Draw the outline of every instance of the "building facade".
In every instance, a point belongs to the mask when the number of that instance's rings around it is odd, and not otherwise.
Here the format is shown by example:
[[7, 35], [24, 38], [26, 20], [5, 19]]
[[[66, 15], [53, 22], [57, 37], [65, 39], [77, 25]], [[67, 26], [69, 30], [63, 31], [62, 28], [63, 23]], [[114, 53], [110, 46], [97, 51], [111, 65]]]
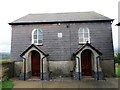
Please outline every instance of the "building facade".
[[96, 79], [103, 79], [104, 76], [113, 76], [114, 74], [114, 62], [113, 57], [114, 53], [113, 50], [112, 29], [111, 25], [113, 20], [107, 17], [102, 15], [95, 12], [78, 12], [74, 13], [63, 13], [41, 14], [30, 14], [23, 17], [10, 23], [9, 23], [12, 27], [12, 31], [11, 52], [11, 60], [20, 61], [21, 61], [21, 69], [19, 75], [21, 80], [22, 79], [27, 79], [33, 76], [36, 76], [43, 80], [48, 80], [51, 78], [59, 76], [68, 77], [70, 76], [74, 78], [72, 79], [78, 80], [82, 79], [84, 76], [88, 76], [92, 77]]

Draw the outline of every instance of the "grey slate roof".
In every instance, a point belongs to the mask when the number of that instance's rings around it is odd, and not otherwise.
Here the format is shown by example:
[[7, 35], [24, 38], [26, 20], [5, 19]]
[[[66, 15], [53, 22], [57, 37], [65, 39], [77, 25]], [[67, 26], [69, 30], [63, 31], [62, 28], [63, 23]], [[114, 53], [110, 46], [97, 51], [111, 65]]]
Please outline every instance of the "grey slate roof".
[[10, 25], [15, 24], [22, 24], [29, 23], [27, 24], [32, 23], [47, 23], [62, 22], [72, 22], [77, 21], [75, 22], [86, 21], [102, 21], [100, 20], [104, 21], [108, 20], [106, 21], [110, 21], [114, 20], [110, 18], [102, 15], [93, 11], [89, 12], [76, 12], [62, 13], [51, 13], [37, 14], [29, 14], [25, 16], [10, 23], [9, 23]]

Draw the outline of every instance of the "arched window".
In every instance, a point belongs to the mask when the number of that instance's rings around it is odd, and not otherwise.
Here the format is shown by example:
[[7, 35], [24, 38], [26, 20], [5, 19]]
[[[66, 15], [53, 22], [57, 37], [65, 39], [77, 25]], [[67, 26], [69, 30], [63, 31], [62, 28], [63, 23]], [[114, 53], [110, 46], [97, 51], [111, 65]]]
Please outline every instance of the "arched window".
[[90, 44], [90, 33], [88, 28], [86, 27], [81, 27], [81, 29], [80, 27], [78, 31], [79, 43], [86, 43], [88, 41]]
[[32, 44], [41, 45], [43, 44], [43, 31], [40, 29], [34, 29], [32, 32]]

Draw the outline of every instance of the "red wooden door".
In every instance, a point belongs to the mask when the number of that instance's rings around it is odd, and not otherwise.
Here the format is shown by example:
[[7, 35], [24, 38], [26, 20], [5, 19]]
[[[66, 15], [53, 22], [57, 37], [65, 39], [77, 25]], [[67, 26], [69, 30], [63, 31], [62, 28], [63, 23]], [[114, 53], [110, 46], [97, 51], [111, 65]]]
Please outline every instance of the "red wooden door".
[[31, 65], [32, 72], [32, 76], [40, 76], [40, 54], [36, 51], [32, 51], [31, 60], [32, 67]]
[[82, 52], [81, 59], [81, 63], [82, 75], [85, 76], [91, 76], [92, 75], [92, 71], [91, 60], [91, 51], [90, 50], [86, 50]]

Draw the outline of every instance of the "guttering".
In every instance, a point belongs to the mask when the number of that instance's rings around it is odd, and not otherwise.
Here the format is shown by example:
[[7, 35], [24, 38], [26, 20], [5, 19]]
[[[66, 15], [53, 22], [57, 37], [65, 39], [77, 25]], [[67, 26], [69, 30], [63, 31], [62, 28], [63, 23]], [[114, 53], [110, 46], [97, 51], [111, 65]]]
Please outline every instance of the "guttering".
[[80, 81], [80, 76], [81, 78], [80, 73], [80, 58], [77, 56], [75, 55], [77, 54], [73, 53], [73, 57], [74, 57], [76, 61], [76, 57], [78, 60], [78, 69], [79, 75], [79, 79]]
[[11, 25], [23, 25], [36, 24], [50, 24], [63, 23], [83, 23], [96, 22], [108, 22], [112, 21], [112, 23], [114, 19], [107, 19], [105, 20], [88, 20], [74, 21], [49, 21], [43, 22], [39, 21], [35, 21], [27, 22], [29, 21], [17, 22], [13, 22], [7, 24]]
[[79, 76], [79, 80], [80, 78], [80, 58], [77, 56], [74, 57], [78, 58], [78, 66]]
[[24, 60], [24, 82], [26, 79], [26, 58], [22, 57]]
[[97, 74], [97, 78], [95, 79], [99, 80], [99, 65], [98, 67], [99, 63], [100, 56], [99, 56], [97, 57], [96, 58], [96, 62]]
[[42, 80], [44, 80], [43, 75], [43, 62], [44, 58], [49, 56], [49, 54], [47, 54], [43, 57], [42, 58]]

